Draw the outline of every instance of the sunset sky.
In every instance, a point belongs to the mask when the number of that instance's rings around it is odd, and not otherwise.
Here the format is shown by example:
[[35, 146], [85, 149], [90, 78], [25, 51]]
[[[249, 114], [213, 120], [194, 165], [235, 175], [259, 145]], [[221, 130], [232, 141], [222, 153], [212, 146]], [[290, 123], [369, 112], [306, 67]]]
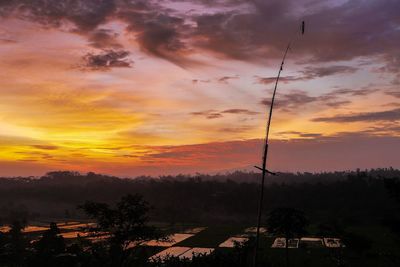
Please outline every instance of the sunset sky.
[[[91, 171], [122, 176], [221, 172], [248, 168], [261, 162], [262, 139], [265, 134], [266, 113], [281, 58], [288, 41], [293, 40], [279, 86], [271, 133], [270, 169], [280, 171], [317, 171], [400, 166], [400, 0], [363, 1], [265, 0], [7, 0], [0, 3], [0, 176], [40, 175], [53, 170]], [[306, 20], [306, 33], [300, 36], [301, 20]]]

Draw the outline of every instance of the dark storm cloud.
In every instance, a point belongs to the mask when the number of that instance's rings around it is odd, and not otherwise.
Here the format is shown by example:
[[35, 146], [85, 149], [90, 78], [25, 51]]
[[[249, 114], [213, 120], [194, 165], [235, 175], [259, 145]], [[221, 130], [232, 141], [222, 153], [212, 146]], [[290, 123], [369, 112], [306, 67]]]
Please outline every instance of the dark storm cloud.
[[341, 95], [346, 94], [354, 96], [364, 96], [372, 93], [376, 91], [376, 90], [369, 88], [364, 88], [360, 89], [338, 89], [329, 94], [330, 95]]
[[14, 154], [23, 155], [28, 157], [30, 157], [25, 160], [37, 160], [38, 158], [45, 159], [53, 159], [53, 156], [47, 153], [40, 151], [18, 151], [13, 153], [16, 153]]
[[333, 108], [338, 108], [342, 106], [347, 105], [353, 102], [349, 101], [350, 100], [343, 100], [341, 101], [336, 101], [326, 102], [326, 105]]
[[300, 133], [299, 136], [303, 138], [312, 138], [321, 137], [322, 135], [323, 134], [313, 133]]
[[16, 11], [21, 17], [33, 20], [49, 26], [60, 26], [65, 20], [73, 23], [81, 30], [88, 31], [94, 29], [99, 25], [105, 22], [110, 15], [113, 14], [116, 9], [116, 1], [112, 0], [67, 0], [63, 1], [55, 0], [15, 0], [11, 1], [3, 1], [0, 3], [1, 13], [4, 16], [16, 14], [11, 11]]
[[219, 118], [223, 117], [223, 115], [219, 113], [211, 113], [207, 115], [206, 118], [208, 119], [212, 119]]
[[[198, 26], [195, 33], [199, 38], [198, 46], [231, 58], [251, 60], [277, 58], [281, 57], [286, 44], [302, 19], [306, 19], [306, 35], [294, 43], [295, 55], [300, 56], [304, 55], [311, 56], [311, 62], [326, 62], [344, 60], [350, 60], [362, 56], [375, 56], [385, 54], [387, 63], [394, 56], [400, 41], [400, 36], [397, 29], [400, 23], [398, 12], [400, 8], [400, 2], [392, 0], [380, 1], [348, 1], [341, 5], [331, 6], [328, 2], [324, 5], [315, 1], [309, 4], [304, 13], [295, 9], [296, 3], [300, 8], [302, 4], [297, 1], [266, 1], [262, 0], [244, 1], [253, 7], [252, 11], [225, 12], [203, 15], [196, 17]], [[320, 5], [316, 8], [312, 5]]]
[[[308, 104], [316, 103], [328, 106], [328, 107], [337, 108], [351, 103], [353, 102], [347, 98], [350, 97], [360, 97], [368, 95], [373, 93], [377, 91], [369, 88], [364, 88], [360, 89], [337, 89], [319, 96], [310, 96], [307, 91], [296, 90], [285, 94], [279, 93], [277, 94], [275, 108], [281, 109], [287, 112], [291, 112], [299, 108]], [[271, 100], [270, 98], [266, 98], [259, 103], [265, 105], [270, 105]]]
[[386, 94], [392, 96], [396, 98], [400, 98], [400, 90], [398, 91], [387, 91]]
[[211, 119], [220, 118], [224, 116], [224, 114], [245, 115], [256, 115], [260, 113], [246, 109], [227, 109], [222, 111], [210, 110], [195, 112], [190, 113], [191, 115], [198, 116], [202, 116], [208, 119]]
[[[276, 99], [275, 107], [289, 112], [290, 111], [297, 108], [313, 102], [318, 101], [318, 97], [309, 96], [307, 92], [303, 91], [293, 91], [293, 92], [286, 94], [280, 94]], [[267, 105], [269, 106], [272, 100], [268, 98], [261, 101], [262, 106], [263, 105]]]
[[90, 53], [86, 54], [83, 58], [84, 63], [79, 67], [86, 70], [108, 70], [112, 68], [127, 68], [131, 67], [131, 62], [126, 58], [129, 56], [129, 52], [124, 50], [106, 50], [99, 54], [94, 54]]
[[230, 82], [228, 81], [235, 79], [239, 79], [239, 76], [235, 75], [237, 76], [225, 76], [218, 78], [218, 82], [226, 84]]
[[177, 30], [178, 25], [182, 23], [182, 19], [162, 15], [154, 17], [146, 17], [151, 20], [147, 22], [139, 21], [134, 16], [138, 14], [125, 13], [126, 19], [130, 24], [129, 28], [134, 32], [139, 31], [138, 40], [141, 45], [149, 52], [156, 55], [162, 55], [164, 51], [176, 51], [183, 48], [184, 46], [180, 39], [178, 38], [179, 34]]
[[339, 102], [344, 100], [339, 99], [342, 97], [346, 97], [350, 96], [357, 97], [366, 96], [373, 93], [378, 91], [370, 88], [352, 89], [344, 88], [340, 88], [342, 89], [337, 89], [325, 94], [320, 96], [319, 98], [321, 101], [332, 102], [334, 103], [339, 101]]
[[[89, 41], [93, 46], [104, 48], [106, 44], [115, 48], [116, 43], [112, 42], [113, 34], [96, 32], [99, 27], [110, 21], [122, 21], [127, 24], [127, 32], [136, 38], [142, 50], [151, 55], [165, 59], [180, 65], [196, 64], [188, 59], [187, 55], [198, 49], [204, 49], [229, 58], [250, 61], [264, 62], [281, 57], [284, 48], [294, 32], [298, 31], [301, 20], [306, 19], [306, 34], [294, 43], [293, 56], [307, 56], [310, 62], [328, 62], [350, 60], [363, 56], [370, 57], [378, 57], [387, 65], [381, 70], [397, 74], [399, 70], [397, 51], [400, 38], [398, 31], [400, 20], [398, 13], [400, 9], [400, 0], [384, 0], [380, 1], [366, 0], [345, 1], [342, 5], [333, 2], [282, 0], [228, 0], [224, 1], [194, 0], [190, 2], [202, 5], [205, 11], [210, 6], [214, 7], [214, 13], [204, 12], [189, 13], [168, 8], [168, 1], [120, 0], [4, 0], [0, 2], [0, 15], [17, 17], [35, 21], [47, 26], [58, 27], [65, 22], [73, 23], [80, 34], [86, 34]], [[321, 77], [339, 72], [354, 71], [350, 69], [310, 69], [302, 75], [314, 75]]]
[[192, 112], [189, 114], [196, 116], [202, 116], [208, 119], [214, 119], [223, 117], [223, 115], [219, 112], [212, 110], [208, 110], [206, 111]]
[[98, 29], [86, 34], [88, 35], [87, 36], [89, 43], [92, 47], [101, 49], [108, 48], [120, 48], [123, 46], [115, 39], [119, 36], [117, 34], [108, 29]]
[[387, 103], [380, 106], [384, 107], [400, 107], [400, 102], [390, 102], [392, 103]]
[[[300, 71], [301, 75], [297, 76], [286, 76], [280, 77], [279, 81], [286, 83], [296, 81], [304, 81], [333, 75], [342, 74], [350, 74], [355, 72], [358, 69], [353, 67], [348, 66], [334, 65], [335, 66], [319, 67], [314, 67], [308, 66], [302, 71]], [[260, 84], [272, 84], [276, 82], [276, 77], [267, 77], [253, 76], [256, 78], [256, 82]]]
[[[272, 84], [276, 82], [276, 77], [266, 77], [254, 76], [256, 79], [256, 83], [263, 84]], [[286, 83], [294, 81], [302, 80], [302, 77], [288, 76], [282, 76], [284, 77], [280, 77], [279, 81]]]
[[5, 37], [1, 38], [0, 36], [0, 43], [7, 44], [12, 44], [17, 43], [17, 41], [13, 39], [3, 38]]
[[50, 145], [32, 145], [33, 148], [44, 150], [57, 150], [59, 147], [58, 146]]
[[122, 20], [128, 24], [127, 30], [134, 35], [142, 50], [144, 52], [154, 56], [168, 60], [178, 65], [185, 66], [197, 63], [186, 58], [186, 54], [190, 52], [185, 42], [188, 34], [189, 26], [185, 25], [182, 18], [168, 14], [168, 10], [164, 10], [157, 6], [156, 6], [150, 10], [143, 11], [141, 10], [125, 10], [121, 11], [117, 14], [118, 18]]
[[317, 122], [345, 122], [343, 123], [350, 122], [363, 122], [386, 121], [395, 121], [400, 120], [400, 109], [394, 109], [392, 110], [376, 112], [370, 112], [360, 113], [345, 115], [338, 115], [331, 117], [322, 117], [313, 119], [312, 121]]
[[375, 125], [364, 130], [363, 132], [367, 134], [374, 135], [378, 135], [382, 136], [383, 135], [392, 136], [396, 136], [400, 131], [400, 122], [398, 121], [383, 121], [385, 122], [380, 122]]
[[389, 54], [384, 56], [384, 58], [387, 63], [386, 65], [380, 68], [379, 69], [380, 72], [388, 72], [394, 74], [394, 79], [392, 80], [392, 84], [396, 85], [400, 85], [400, 55], [397, 53], [393, 54]]
[[303, 75], [303, 79], [307, 80], [310, 79], [318, 78], [328, 76], [339, 74], [347, 74], [354, 73], [357, 69], [358, 68], [348, 66], [344, 66], [336, 65], [337, 66], [317, 67], [306, 67], [304, 71], [300, 71]]
[[316, 133], [306, 133], [295, 131], [282, 131], [284, 132], [279, 132], [276, 134], [281, 135], [296, 135], [300, 138], [313, 138], [322, 137], [323, 135], [324, 134]]
[[238, 126], [224, 127], [217, 130], [221, 133], [243, 133], [245, 132], [254, 130], [255, 128], [254, 126], [250, 126], [240, 125], [242, 126]]
[[233, 114], [237, 114], [254, 115], [259, 114], [259, 112], [255, 112], [250, 110], [244, 109], [228, 109], [221, 112], [222, 113]]
[[204, 80], [196, 79], [192, 79], [192, 84], [205, 83], [210, 83], [210, 80]]
[[166, 59], [178, 64], [190, 63], [182, 53], [186, 49], [183, 39], [181, 35], [184, 29], [183, 19], [168, 14], [167, 10], [156, 4], [150, 1], [100, 0], [69, 0], [65, 1], [53, 0], [18, 0], [14, 1], [1, 2], [0, 6], [3, 16], [15, 14], [11, 11], [15, 11], [23, 18], [38, 22], [44, 25], [54, 27], [59, 27], [65, 22], [71, 22], [78, 28], [73, 31], [79, 34], [87, 36], [90, 45], [97, 48], [116, 48], [121, 46], [115, 40], [115, 35], [107, 29], [96, 29], [101, 25], [111, 20], [121, 20], [127, 23], [127, 30], [133, 34], [137, 40], [142, 50], [154, 56]]
[[[215, 7], [226, 7], [235, 6], [241, 4], [242, 4], [245, 2], [249, 2], [251, 1], [241, 0], [190, 0], [190, 2], [200, 4], [202, 4], [206, 6]], [[186, 0], [171, 0], [174, 2], [189, 2]]]

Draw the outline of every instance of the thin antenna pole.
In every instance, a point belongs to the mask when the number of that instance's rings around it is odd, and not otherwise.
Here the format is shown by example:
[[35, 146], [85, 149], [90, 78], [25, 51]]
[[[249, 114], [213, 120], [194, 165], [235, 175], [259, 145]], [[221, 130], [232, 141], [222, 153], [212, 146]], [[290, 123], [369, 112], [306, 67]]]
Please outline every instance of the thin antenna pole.
[[266, 135], [263, 154], [262, 163], [262, 178], [261, 183], [260, 196], [258, 208], [257, 228], [256, 235], [256, 240], [254, 256], [253, 266], [256, 267], [258, 254], [259, 242], [260, 231], [263, 203], [264, 193], [264, 189], [265, 177], [268, 171], [267, 171], [266, 167], [269, 143], [269, 134], [272, 117], [276, 93], [280, 75], [283, 69], [284, 63], [288, 52], [290, 48], [291, 43], [290, 41], [285, 51], [275, 83], [274, 89], [270, 106], [268, 119], [266, 129]]
[[[253, 266], [256, 267], [257, 265], [257, 261], [259, 245], [260, 230], [262, 213], [263, 205], [264, 192], [264, 188], [265, 178], [267, 173], [275, 175], [277, 174], [267, 170], [267, 161], [269, 142], [269, 134], [275, 100], [277, 88], [281, 73], [283, 70], [284, 63], [292, 42], [290, 41], [288, 44], [284, 54], [282, 60], [275, 83], [274, 89], [270, 106], [268, 119], [266, 127], [266, 135], [263, 154], [262, 161], [262, 168], [255, 166], [258, 169], [262, 171], [262, 178], [260, 186], [261, 186], [260, 191], [260, 197], [259, 201], [257, 222], [256, 241], [254, 255]], [[306, 22], [302, 21], [301, 28], [301, 35], [303, 35], [305, 31], [305, 23]]]

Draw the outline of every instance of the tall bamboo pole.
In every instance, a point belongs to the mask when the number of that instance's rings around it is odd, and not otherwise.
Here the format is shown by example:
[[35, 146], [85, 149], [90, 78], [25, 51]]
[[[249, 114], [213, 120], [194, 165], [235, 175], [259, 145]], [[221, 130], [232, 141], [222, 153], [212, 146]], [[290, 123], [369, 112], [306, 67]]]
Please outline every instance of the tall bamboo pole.
[[[267, 160], [269, 144], [269, 137], [270, 127], [272, 119], [273, 109], [275, 101], [276, 93], [281, 73], [282, 72], [286, 57], [291, 46], [291, 40], [287, 46], [283, 56], [275, 83], [272, 98], [270, 105], [268, 119], [266, 127], [266, 136], [264, 146], [262, 161], [262, 168], [255, 166], [258, 170], [259, 168], [262, 172], [262, 177], [260, 187], [260, 196], [259, 200], [257, 222], [257, 226], [254, 255], [253, 266], [256, 267], [258, 258], [259, 241], [261, 222], [263, 205], [264, 191], [265, 178], [267, 173], [275, 175], [276, 174], [267, 170]], [[301, 27], [301, 33], [304, 34], [305, 24], [303, 20]]]

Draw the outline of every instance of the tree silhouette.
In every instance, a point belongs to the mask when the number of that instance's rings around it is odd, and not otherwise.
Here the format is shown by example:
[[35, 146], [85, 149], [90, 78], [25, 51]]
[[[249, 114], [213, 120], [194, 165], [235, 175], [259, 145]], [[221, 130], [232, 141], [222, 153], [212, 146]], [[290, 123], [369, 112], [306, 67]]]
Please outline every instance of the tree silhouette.
[[64, 238], [60, 235], [60, 231], [55, 222], [51, 222], [48, 230], [44, 231], [41, 238], [32, 245], [35, 250], [35, 254], [32, 260], [34, 266], [62, 266], [59, 260], [60, 257], [63, 256], [66, 250], [66, 246], [64, 240]]
[[1, 261], [8, 262], [10, 266], [21, 266], [24, 262], [27, 255], [26, 251], [28, 243], [22, 232], [25, 227], [25, 223], [19, 221], [15, 221], [11, 224], [11, 228], [5, 236], [3, 241], [4, 245], [3, 247], [4, 249]]
[[112, 264], [116, 266], [122, 266], [129, 256], [128, 248], [136, 245], [142, 242], [150, 240], [154, 238], [159, 238], [161, 235], [157, 232], [155, 227], [147, 225], [148, 219], [147, 214], [150, 209], [148, 204], [139, 194], [133, 195], [129, 194], [121, 198], [120, 202], [117, 202], [114, 208], [105, 203], [87, 202], [79, 207], [90, 217], [96, 220], [96, 226], [88, 229], [94, 234], [105, 233], [110, 234], [109, 243], [109, 251]]
[[267, 228], [269, 232], [275, 235], [283, 235], [285, 239], [286, 261], [286, 266], [289, 266], [288, 243], [289, 239], [302, 235], [306, 233], [306, 226], [308, 225], [308, 221], [305, 216], [303, 212], [292, 208], [278, 208], [271, 211], [267, 219]]
[[36, 249], [38, 253], [44, 256], [53, 256], [64, 252], [65, 250], [65, 245], [64, 238], [60, 235], [60, 231], [56, 223], [52, 222], [51, 224], [50, 222], [50, 228], [43, 233], [42, 237], [35, 245]]
[[385, 178], [384, 181], [385, 187], [389, 194], [392, 199], [394, 199], [397, 204], [397, 207], [395, 211], [384, 219], [384, 224], [389, 227], [394, 234], [396, 234], [399, 238], [400, 234], [400, 183], [400, 179], [398, 178]]

